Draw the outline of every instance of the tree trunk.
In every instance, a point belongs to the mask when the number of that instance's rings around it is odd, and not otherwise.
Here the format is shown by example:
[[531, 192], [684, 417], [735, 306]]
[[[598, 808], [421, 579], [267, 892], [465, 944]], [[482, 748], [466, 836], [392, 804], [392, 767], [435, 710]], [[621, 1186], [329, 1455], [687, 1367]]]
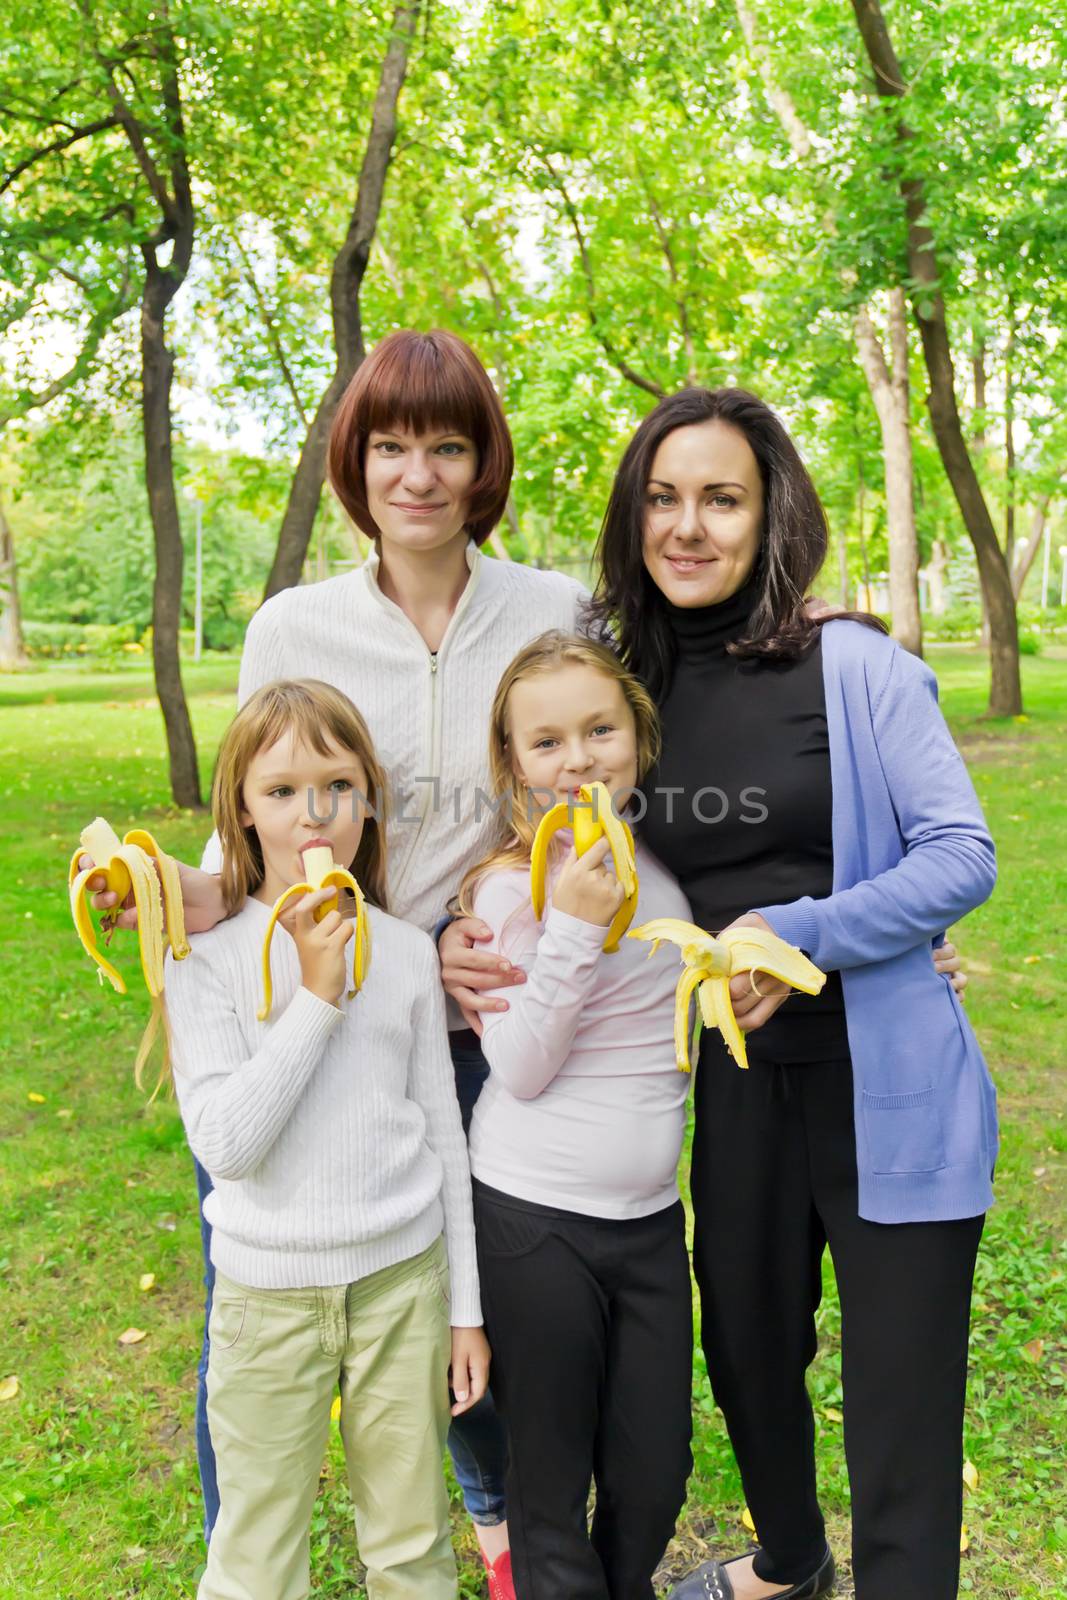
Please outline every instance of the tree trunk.
[[893, 636], [914, 655], [922, 656], [922, 631], [918, 584], [919, 557], [915, 518], [906, 311], [903, 289], [895, 288], [890, 292], [890, 327], [892, 373], [887, 366], [882, 345], [865, 306], [860, 308], [855, 321], [855, 338], [880, 425], [884, 457], [889, 556], [889, 589]]
[[935, 539], [932, 546], [931, 559], [927, 571], [930, 595], [930, 612], [935, 616], [942, 616], [946, 609], [946, 575], [949, 557], [948, 548], [941, 539]]
[[1034, 509], [1030, 532], [1026, 545], [1019, 551], [1019, 558], [1014, 567], [1012, 575], [1013, 588], [1017, 601], [1021, 596], [1024, 585], [1038, 553], [1043, 539], [1049, 510], [1063, 476], [1060, 471], [1054, 486], [1041, 496]]
[[985, 361], [986, 348], [984, 338], [978, 343], [972, 358], [972, 367], [974, 394], [974, 405], [979, 422], [974, 435], [974, 445], [980, 450], [986, 447], [986, 389], [987, 379]]
[[155, 547], [155, 574], [153, 590], [153, 662], [156, 687], [165, 725], [169, 756], [173, 800], [182, 807], [201, 808], [201, 798], [195, 741], [181, 678], [179, 643], [184, 552], [173, 476], [171, 398], [173, 358], [166, 344], [165, 311], [181, 283], [157, 265], [151, 248], [145, 250], [147, 272], [142, 300], [141, 329], [145, 474]]
[[[925, 219], [926, 203], [923, 181], [902, 171], [900, 184], [907, 220], [908, 271], [913, 284], [913, 306], [919, 326], [930, 387], [928, 405], [937, 446], [975, 552], [990, 625], [991, 678], [988, 714], [999, 716], [1018, 715], [1023, 709], [1015, 600], [1009, 571], [963, 435], [954, 388], [954, 371], [944, 303], [940, 288], [934, 236]], [[907, 91], [878, 0], [851, 0], [880, 95], [898, 101]], [[905, 156], [913, 136], [901, 117], [896, 132]]]
[[325, 480], [326, 455], [331, 425], [343, 393], [365, 357], [359, 296], [380, 211], [396, 130], [398, 101], [406, 72], [410, 47], [419, 14], [420, 0], [401, 0], [394, 13], [389, 44], [384, 58], [354, 204], [346, 236], [333, 263], [330, 289], [336, 363], [334, 373], [321, 397], [301, 448], [263, 600], [299, 582]]
[[23, 638], [13, 534], [2, 503], [0, 503], [0, 670], [18, 670], [29, 665]]
[[1005, 560], [1010, 574], [1014, 564], [1016, 467], [1014, 432], [1014, 353], [1015, 337], [1013, 296], [1008, 296], [1008, 328], [1005, 357], [1005, 521], [1004, 550]]

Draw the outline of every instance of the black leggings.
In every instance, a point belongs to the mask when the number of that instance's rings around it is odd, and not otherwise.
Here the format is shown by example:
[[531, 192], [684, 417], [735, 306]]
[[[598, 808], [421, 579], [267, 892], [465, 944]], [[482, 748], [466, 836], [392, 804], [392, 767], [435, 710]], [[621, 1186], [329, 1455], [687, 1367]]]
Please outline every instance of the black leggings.
[[[653, 1600], [652, 1575], [673, 1533], [691, 1466], [692, 1295], [681, 1202], [642, 1219], [604, 1220], [525, 1202], [474, 1182], [474, 1200], [483, 1306], [493, 1357], [493, 1390], [507, 1428], [509, 1455], [506, 1489], [515, 1586], [519, 1600]], [[592, 1532], [587, 1530], [587, 1501], [592, 1480], [597, 1486]]]
[[813, 1419], [804, 1374], [816, 1351], [815, 1312], [821, 1296], [821, 1259], [829, 1243], [841, 1299], [844, 1437], [852, 1499], [853, 1561], [857, 1600], [953, 1600], [958, 1586], [963, 1422], [971, 1286], [983, 1218], [886, 1225], [859, 1218], [850, 1061], [736, 1067], [716, 1038], [705, 1034], [696, 1081], [696, 1122], [690, 1185], [696, 1220], [694, 1264], [702, 1302], [702, 1339], [714, 1396], [725, 1417], [762, 1547], [756, 1570], [769, 1582], [798, 1583], [817, 1567], [826, 1544], [816, 1492]]

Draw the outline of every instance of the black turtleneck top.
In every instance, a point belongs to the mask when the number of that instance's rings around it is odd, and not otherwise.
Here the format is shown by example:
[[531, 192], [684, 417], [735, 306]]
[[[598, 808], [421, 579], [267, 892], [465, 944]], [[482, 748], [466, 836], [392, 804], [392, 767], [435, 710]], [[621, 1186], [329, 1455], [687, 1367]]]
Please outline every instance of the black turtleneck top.
[[[643, 839], [677, 878], [689, 900], [695, 923], [714, 932], [756, 906], [830, 894], [833, 880], [831, 775], [819, 633], [802, 659], [783, 663], [729, 656], [725, 646], [743, 635], [758, 595], [751, 584], [718, 605], [682, 609], [662, 600], [677, 649], [673, 675], [660, 704], [663, 738], [661, 758], [642, 786], [648, 809], [640, 825]], [[747, 1036], [750, 1059], [783, 1062], [846, 1059], [848, 1050], [840, 976], [834, 972], [818, 997], [793, 994], [764, 1027]]]

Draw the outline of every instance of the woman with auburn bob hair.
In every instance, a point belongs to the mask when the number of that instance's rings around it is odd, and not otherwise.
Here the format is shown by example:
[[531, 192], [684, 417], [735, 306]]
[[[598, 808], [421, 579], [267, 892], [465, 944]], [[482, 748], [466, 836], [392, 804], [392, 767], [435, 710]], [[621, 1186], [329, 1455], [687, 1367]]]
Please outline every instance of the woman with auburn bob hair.
[[[450, 333], [401, 331], [386, 336], [363, 363], [344, 395], [333, 423], [328, 458], [330, 485], [353, 520], [375, 543], [363, 567], [323, 582], [286, 590], [266, 602], [248, 626], [241, 666], [238, 702], [275, 679], [314, 677], [347, 694], [364, 716], [383, 766], [395, 778], [386, 817], [389, 902], [394, 914], [430, 931], [445, 913], [447, 901], [469, 868], [491, 848], [498, 819], [492, 804], [486, 738], [494, 692], [505, 667], [522, 647], [546, 630], [574, 631], [586, 591], [568, 576], [483, 557], [480, 549], [504, 512], [513, 468], [511, 438], [492, 382], [470, 347]], [[454, 1464], [486, 1563], [493, 1600], [513, 1597], [503, 1491], [505, 1436], [487, 1399], [454, 1421], [449, 1435]], [[193, 932], [211, 928], [225, 915], [214, 839], [200, 869], [181, 867], [187, 926]], [[457, 1090], [466, 1128], [488, 1070], [476, 1035], [455, 1011], [450, 1035]], [[218, 1507], [202, 1381], [197, 1430], [208, 1536]], [[495, 985], [524, 981], [526, 975], [506, 961], [482, 956]], [[210, 1244], [210, 1179], [199, 1168], [206, 1255]], [[115, 897], [104, 893], [94, 903], [106, 909]], [[122, 912], [122, 926], [132, 926], [136, 913]]]

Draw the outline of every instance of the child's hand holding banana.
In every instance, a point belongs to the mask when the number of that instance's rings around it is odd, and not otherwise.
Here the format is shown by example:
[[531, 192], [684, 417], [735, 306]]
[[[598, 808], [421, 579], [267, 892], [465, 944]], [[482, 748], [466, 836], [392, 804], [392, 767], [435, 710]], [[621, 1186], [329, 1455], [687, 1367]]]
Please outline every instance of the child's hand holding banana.
[[336, 890], [323, 887], [294, 900], [278, 919], [295, 940], [300, 963], [302, 986], [329, 1004], [338, 1006], [347, 985], [345, 946], [356, 933], [356, 919], [343, 917], [337, 909], [328, 910], [319, 922], [315, 920], [315, 912], [337, 896]]
[[581, 855], [572, 845], [557, 879], [552, 899], [555, 908], [588, 923], [606, 928], [610, 926], [624, 899], [625, 893], [622, 883], [604, 864], [612, 846], [606, 836], [601, 838]]

